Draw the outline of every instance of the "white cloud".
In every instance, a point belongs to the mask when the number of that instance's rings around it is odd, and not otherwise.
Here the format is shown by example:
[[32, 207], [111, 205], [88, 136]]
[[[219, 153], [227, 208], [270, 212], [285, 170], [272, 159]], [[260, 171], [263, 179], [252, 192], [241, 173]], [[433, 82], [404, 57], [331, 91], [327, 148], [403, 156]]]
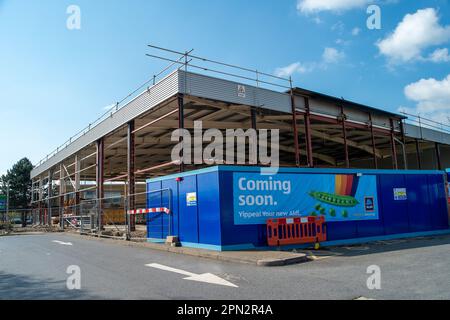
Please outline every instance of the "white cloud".
[[315, 63], [303, 64], [299, 62], [295, 62], [285, 67], [277, 68], [274, 73], [276, 76], [280, 77], [284, 77], [286, 78], [291, 76], [296, 73], [302, 74], [306, 73], [311, 72], [315, 69], [316, 65]]
[[312, 72], [317, 69], [325, 70], [329, 64], [335, 64], [339, 62], [345, 58], [345, 53], [335, 48], [328, 47], [324, 49], [321, 60], [320, 62], [312, 62], [304, 63], [296, 62], [284, 67], [277, 68], [274, 73], [277, 77], [289, 77], [296, 73], [303, 74], [307, 73]]
[[361, 30], [360, 28], [356, 27], [352, 29], [352, 35], [354, 36], [358, 36], [360, 34]]
[[450, 73], [447, 77], [441, 80], [437, 80], [433, 78], [426, 79], [422, 79], [405, 87], [404, 92], [407, 98], [417, 103], [415, 109], [409, 109], [410, 113], [418, 114], [440, 122], [447, 121], [450, 116]]
[[374, 1], [366, 0], [298, 0], [297, 5], [297, 10], [305, 14], [315, 13], [324, 11], [342, 12], [351, 9], [363, 7], [363, 6], [368, 4]]
[[437, 49], [432, 53], [430, 55], [428, 59], [433, 62], [437, 63], [442, 62], [449, 62], [450, 60], [449, 50], [447, 48], [443, 48], [441, 49]]
[[391, 63], [398, 63], [414, 61], [423, 59], [422, 55], [422, 51], [432, 46], [440, 45], [450, 40], [450, 26], [440, 26], [437, 11], [433, 8], [428, 8], [420, 10], [413, 14], [407, 14], [392, 33], [384, 39], [380, 40], [376, 43], [381, 54], [385, 55]]
[[277, 68], [275, 72], [275, 75], [279, 77], [288, 77], [297, 72], [298, 72], [301, 67], [301, 65], [299, 62], [295, 62], [285, 67]]
[[322, 57], [323, 62], [327, 64], [333, 64], [338, 62], [342, 60], [345, 56], [345, 54], [335, 48], [327, 47], [324, 51]]

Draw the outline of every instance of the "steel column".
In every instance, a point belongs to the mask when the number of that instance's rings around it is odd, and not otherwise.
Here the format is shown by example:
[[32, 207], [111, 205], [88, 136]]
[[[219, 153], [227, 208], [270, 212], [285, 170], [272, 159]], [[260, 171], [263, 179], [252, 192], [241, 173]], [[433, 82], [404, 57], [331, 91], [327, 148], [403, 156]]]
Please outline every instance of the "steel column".
[[[127, 177], [128, 182], [127, 195], [126, 210], [135, 210], [135, 177], [135, 136], [134, 132], [135, 128], [135, 121], [133, 120], [128, 123], [127, 142], [127, 168], [128, 172]], [[135, 231], [136, 227], [135, 223], [136, 221], [134, 215], [126, 215], [130, 218], [127, 219], [129, 223], [129, 231]]]
[[298, 133], [297, 120], [295, 102], [295, 98], [292, 89], [290, 93], [291, 99], [291, 104], [293, 133], [294, 138], [295, 158], [295, 163], [297, 167], [300, 167], [300, 153], [299, 144]]
[[403, 148], [404, 167], [405, 170], [409, 169], [408, 168], [407, 149], [406, 151], [406, 137], [405, 132], [404, 125], [403, 121], [400, 121], [400, 126], [402, 138]]
[[[184, 129], [184, 98], [182, 94], [179, 94], [177, 99], [178, 105], [179, 128], [180, 129]], [[180, 172], [184, 172], [184, 155], [182, 150], [180, 155], [181, 157], [181, 162], [179, 165], [179, 170]], [[180, 143], [182, 138], [180, 136]]]
[[344, 108], [345, 107], [341, 106], [341, 115], [342, 127], [344, 143], [344, 150], [345, 158], [346, 168], [350, 168], [350, 163], [348, 146], [347, 139], [346, 120], [346, 116], [344, 112]]
[[97, 166], [96, 172], [97, 194], [97, 198], [98, 228], [99, 232], [103, 227], [103, 209], [104, 187], [104, 139], [100, 138], [96, 143], [97, 151], [97, 162], [96, 160]]
[[52, 224], [52, 210], [51, 199], [53, 196], [53, 172], [54, 171], [50, 170], [48, 176], [48, 193], [47, 191], [48, 197], [47, 205], [48, 209], [48, 219], [47, 223], [50, 227]]
[[374, 165], [375, 169], [378, 169], [378, 163], [376, 153], [376, 145], [374, 132], [372, 115], [373, 114], [369, 113], [369, 117], [371, 136], [372, 143], [373, 155]]
[[422, 168], [421, 156], [420, 143], [418, 139], [415, 139], [416, 149], [418, 165], [418, 169], [421, 170]]
[[59, 168], [60, 173], [59, 186], [59, 208], [60, 226], [63, 230], [64, 228], [64, 217], [63, 219], [64, 211], [64, 200], [65, 186], [64, 173], [63, 168], [63, 164], [60, 164], [60, 170]]
[[255, 130], [257, 140], [255, 148], [256, 148], [256, 157], [257, 165], [259, 162], [259, 133], [257, 127], [257, 111], [256, 109], [252, 107], [250, 110], [251, 124], [253, 130]]
[[439, 143], [436, 142], [435, 145], [436, 155], [438, 170], [442, 170], [442, 166], [441, 157], [440, 147]]
[[81, 182], [81, 172], [80, 174], [81, 166], [81, 162], [78, 155], [76, 155], [75, 158], [75, 212], [78, 217], [81, 213], [80, 206], [80, 191], [79, 193]]
[[395, 136], [395, 132], [394, 123], [393, 119], [390, 119], [391, 133], [390, 135], [391, 143], [392, 158], [393, 164], [393, 169], [398, 170], [397, 151], [396, 152]]
[[40, 225], [46, 224], [44, 223], [43, 222], [42, 204], [43, 198], [43, 188], [42, 177], [39, 177], [39, 196], [38, 194], [39, 200], [39, 209]]
[[251, 108], [251, 121], [252, 129], [257, 130], [257, 113], [255, 108]]
[[312, 168], [314, 165], [313, 151], [312, 144], [311, 132], [310, 115], [310, 107], [309, 100], [306, 96], [304, 99], [305, 105], [305, 112], [306, 110], [304, 117], [305, 133], [307, 157], [308, 166]]

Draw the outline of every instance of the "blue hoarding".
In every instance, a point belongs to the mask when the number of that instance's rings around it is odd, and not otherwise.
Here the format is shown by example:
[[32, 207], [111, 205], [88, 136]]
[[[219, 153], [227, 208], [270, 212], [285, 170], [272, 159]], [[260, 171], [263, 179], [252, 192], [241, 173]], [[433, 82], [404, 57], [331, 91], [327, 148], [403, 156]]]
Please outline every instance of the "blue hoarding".
[[328, 222], [341, 221], [377, 220], [379, 216], [378, 212], [377, 179], [375, 175], [340, 174], [280, 174], [269, 176], [262, 175], [258, 173], [248, 173], [234, 172], [233, 177], [233, 189], [234, 223], [238, 225], [259, 224], [266, 224], [268, 219], [298, 216], [325, 216]]

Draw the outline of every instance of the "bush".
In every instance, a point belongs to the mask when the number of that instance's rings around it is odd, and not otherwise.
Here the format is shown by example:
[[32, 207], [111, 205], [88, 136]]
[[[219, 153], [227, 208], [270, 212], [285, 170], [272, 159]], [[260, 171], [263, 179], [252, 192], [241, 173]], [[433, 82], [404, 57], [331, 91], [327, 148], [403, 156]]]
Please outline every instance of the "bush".
[[0, 230], [3, 230], [8, 232], [13, 230], [13, 225], [9, 222], [0, 222]]

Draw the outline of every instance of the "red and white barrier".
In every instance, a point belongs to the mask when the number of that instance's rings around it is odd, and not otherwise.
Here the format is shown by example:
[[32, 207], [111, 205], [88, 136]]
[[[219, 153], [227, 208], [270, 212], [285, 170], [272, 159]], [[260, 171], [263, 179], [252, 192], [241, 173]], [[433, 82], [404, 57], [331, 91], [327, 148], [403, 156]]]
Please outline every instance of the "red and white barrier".
[[129, 215], [133, 215], [151, 213], [158, 213], [163, 212], [167, 214], [171, 214], [170, 209], [163, 207], [159, 208], [151, 208], [145, 209], [129, 210], [128, 213]]

